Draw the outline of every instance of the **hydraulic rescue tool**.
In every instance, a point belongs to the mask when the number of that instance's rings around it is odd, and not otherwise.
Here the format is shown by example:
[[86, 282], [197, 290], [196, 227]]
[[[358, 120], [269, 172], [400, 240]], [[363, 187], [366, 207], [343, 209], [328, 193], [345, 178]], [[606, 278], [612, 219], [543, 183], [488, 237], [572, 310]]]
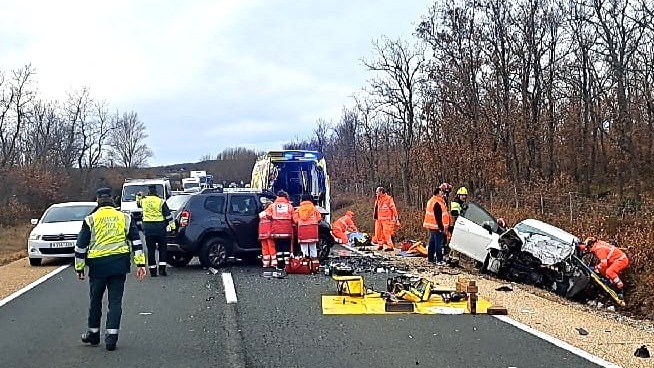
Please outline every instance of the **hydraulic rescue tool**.
[[618, 305], [622, 307], [626, 306], [625, 302], [607, 282], [603, 281], [601, 276], [585, 263], [578, 257], [573, 254], [571, 258], [582, 270], [586, 274], [615, 301]]

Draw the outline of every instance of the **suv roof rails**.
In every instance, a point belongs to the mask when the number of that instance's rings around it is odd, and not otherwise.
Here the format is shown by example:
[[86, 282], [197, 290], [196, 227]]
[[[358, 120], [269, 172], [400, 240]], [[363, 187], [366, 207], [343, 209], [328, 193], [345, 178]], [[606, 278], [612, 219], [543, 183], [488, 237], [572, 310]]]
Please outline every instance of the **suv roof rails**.
[[164, 181], [168, 181], [170, 180], [169, 177], [160, 177], [156, 178], [125, 178], [124, 182], [127, 183], [132, 182], [136, 182], [155, 181], [160, 180]]

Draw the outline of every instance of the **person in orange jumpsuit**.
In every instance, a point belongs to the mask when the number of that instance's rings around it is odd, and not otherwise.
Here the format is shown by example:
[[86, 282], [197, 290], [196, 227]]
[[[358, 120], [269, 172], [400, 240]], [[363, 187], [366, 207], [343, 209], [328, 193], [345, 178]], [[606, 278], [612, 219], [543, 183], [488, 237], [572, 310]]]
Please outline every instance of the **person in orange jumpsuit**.
[[627, 256], [622, 250], [607, 242], [592, 237], [588, 237], [580, 246], [582, 252], [587, 250], [594, 254], [599, 259], [599, 263], [595, 267], [595, 271], [608, 278], [615, 287], [621, 291], [625, 287], [619, 276], [619, 274], [627, 268], [629, 264], [629, 260]]
[[376, 190], [376, 198], [374, 207], [375, 229], [375, 234], [373, 240], [378, 246], [377, 250], [394, 251], [394, 246], [392, 236], [395, 230], [400, 224], [398, 214], [394, 200], [386, 191], [383, 187], [378, 187]]
[[293, 238], [293, 222], [294, 208], [289, 199], [288, 193], [282, 190], [277, 193], [277, 199], [266, 210], [267, 215], [271, 218], [271, 236], [274, 240], [277, 258], [277, 269], [273, 273], [273, 277], [281, 278], [286, 276], [285, 267], [286, 262], [290, 257]]
[[304, 257], [309, 257], [311, 261], [311, 268], [317, 271], [319, 267], [319, 263], [317, 251], [317, 244], [319, 240], [319, 229], [318, 225], [322, 218], [321, 214], [313, 203], [312, 198], [310, 194], [306, 194], [302, 196], [300, 204], [298, 208], [294, 213], [293, 217], [294, 221], [297, 225], [298, 238], [298, 242], [301, 248], [301, 251]]
[[337, 240], [342, 244], [347, 244], [349, 241], [348, 237], [346, 233], [349, 232], [357, 232], [358, 230], [353, 220], [354, 218], [354, 213], [348, 210], [345, 214], [332, 223], [332, 233]]
[[272, 204], [271, 200], [266, 198], [262, 200], [263, 202], [263, 211], [259, 213], [258, 239], [260, 239], [262, 251], [262, 264], [264, 269], [263, 276], [268, 277], [272, 276], [272, 270], [269, 268], [276, 268], [277, 264], [275, 245], [274, 239], [271, 238], [272, 223], [272, 219], [265, 210]]

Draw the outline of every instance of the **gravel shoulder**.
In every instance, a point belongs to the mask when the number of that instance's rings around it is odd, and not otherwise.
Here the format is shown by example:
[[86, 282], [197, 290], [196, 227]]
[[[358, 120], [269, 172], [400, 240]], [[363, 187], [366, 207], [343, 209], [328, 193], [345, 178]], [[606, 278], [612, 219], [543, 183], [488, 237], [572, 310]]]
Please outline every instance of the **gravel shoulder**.
[[21, 289], [36, 280], [63, 265], [67, 263], [65, 261], [55, 260], [50, 260], [44, 261], [42, 266], [34, 267], [29, 265], [27, 258], [22, 258], [0, 267], [0, 299], [2, 299]]
[[[513, 291], [506, 292], [495, 290], [507, 282], [467, 272], [460, 268], [445, 267], [438, 269], [426, 262], [425, 258], [390, 256], [394, 262], [408, 265], [412, 273], [431, 280], [440, 285], [453, 288], [458, 277], [464, 277], [476, 281], [479, 288], [479, 295], [495, 304], [507, 307], [509, 317], [530, 327], [550, 335], [608, 361], [626, 368], [648, 368], [654, 366], [654, 358], [644, 359], [633, 356], [636, 349], [646, 344], [651, 353], [654, 353], [654, 325], [652, 321], [632, 319], [606, 309], [592, 308], [586, 305], [569, 301], [542, 290], [525, 285], [513, 284]], [[582, 328], [589, 333], [583, 336], [578, 332], [577, 328]]]

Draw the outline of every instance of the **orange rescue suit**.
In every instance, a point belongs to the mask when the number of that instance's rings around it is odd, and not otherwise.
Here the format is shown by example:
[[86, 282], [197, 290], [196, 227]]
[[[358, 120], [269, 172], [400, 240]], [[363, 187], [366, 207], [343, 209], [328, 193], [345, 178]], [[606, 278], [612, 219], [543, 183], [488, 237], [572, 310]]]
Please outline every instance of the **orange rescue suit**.
[[293, 238], [293, 221], [294, 209], [290, 202], [285, 197], [277, 197], [275, 201], [265, 211], [272, 220], [271, 229], [271, 238]]
[[262, 211], [259, 215], [258, 237], [261, 243], [262, 249], [262, 259], [263, 267], [275, 267], [277, 263], [276, 258], [276, 252], [274, 240], [271, 237], [272, 224], [272, 220], [266, 211]]
[[298, 224], [298, 243], [317, 243], [319, 239], [319, 230], [318, 225], [322, 218], [322, 215], [311, 201], [302, 201], [293, 216], [294, 222]]
[[627, 268], [629, 264], [629, 260], [626, 254], [621, 250], [613, 245], [601, 240], [598, 240], [592, 244], [590, 251], [599, 259], [599, 264], [596, 266], [596, 270], [606, 277], [610, 279], [610, 281], [620, 289], [624, 286], [618, 275]]
[[347, 231], [358, 231], [358, 230], [353, 221], [352, 217], [346, 214], [335, 221], [332, 225], [332, 232], [335, 238], [339, 240], [341, 244], [347, 244], [349, 240], [346, 234]]
[[375, 223], [375, 232], [374, 239], [380, 248], [385, 247], [390, 250], [394, 249], [392, 238], [398, 219], [398, 213], [393, 198], [385, 192], [376, 198], [375, 203], [375, 213], [378, 215]]

